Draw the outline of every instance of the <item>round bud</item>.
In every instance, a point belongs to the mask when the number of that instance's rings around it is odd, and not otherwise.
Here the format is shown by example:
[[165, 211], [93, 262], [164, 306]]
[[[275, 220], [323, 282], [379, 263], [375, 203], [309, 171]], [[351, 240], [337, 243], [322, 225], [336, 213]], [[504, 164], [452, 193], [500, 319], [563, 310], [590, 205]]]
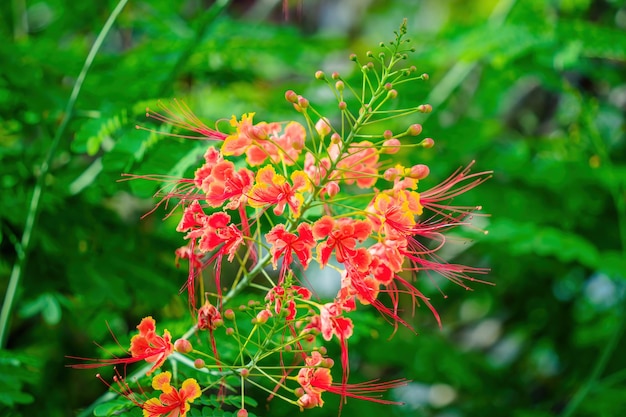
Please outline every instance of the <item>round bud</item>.
[[331, 358], [326, 358], [322, 361], [321, 365], [322, 367], [327, 368], [332, 368], [334, 364], [334, 360]]
[[224, 313], [224, 317], [229, 320], [234, 320], [235, 318], [235, 314], [233, 310], [231, 309], [227, 309]]
[[220, 327], [224, 325], [224, 323], [223, 319], [219, 318], [213, 321], [213, 327], [216, 328]]
[[205, 367], [205, 361], [202, 359], [199, 358], [194, 361], [194, 366], [196, 369], [200, 369]]
[[341, 141], [341, 135], [336, 132], [332, 134], [330, 140], [331, 138], [331, 143], [336, 144], [340, 143]]
[[432, 106], [429, 104], [423, 104], [419, 106], [418, 105], [417, 110], [420, 112], [424, 113], [428, 113], [432, 112]]
[[344, 101], [342, 101], [338, 103], [338, 108], [341, 110], [345, 110], [347, 107], [347, 103]]
[[[257, 315], [255, 319], [253, 319], [253, 323], [256, 324], [265, 324], [271, 316], [271, 312], [265, 309], [260, 311]], [[255, 320], [257, 321], [255, 323], [254, 320]]]
[[357, 57], [356, 54], [350, 54], [349, 58], [350, 60], [355, 62], [357, 61]]
[[325, 188], [328, 195], [331, 198], [338, 194], [340, 190], [340, 188], [337, 182], [333, 181], [327, 184]]
[[389, 91], [390, 90], [391, 90], [393, 86], [392, 85], [391, 83], [386, 83], [384, 86], [385, 90]]
[[373, 57], [373, 52], [371, 51], [367, 51], [366, 54], [367, 57]]
[[409, 70], [412, 72], [416, 72], [417, 70], [417, 68], [413, 65], [409, 67]]
[[397, 96], [398, 95], [397, 90], [393, 89], [391, 89], [390, 91], [389, 89], [387, 96], [390, 98], [395, 99]]
[[286, 345], [284, 348], [285, 352], [291, 352], [293, 348], [291, 345]]
[[319, 70], [315, 72], [315, 78], [319, 80], [324, 80], [326, 77], [323, 71]]
[[343, 81], [340, 80], [335, 83], [335, 88], [339, 91], [343, 91], [345, 87], [345, 85]]
[[305, 98], [301, 96], [299, 96], [298, 99], [298, 104], [302, 109], [306, 109], [309, 105], [309, 101]]
[[248, 413], [247, 410], [242, 408], [237, 412], [236, 417], [248, 417]]
[[379, 47], [384, 47], [385, 43], [384, 42], [380, 42], [379, 45]]
[[391, 139], [393, 136], [393, 132], [390, 130], [385, 130], [383, 134], [383, 138], [389, 140], [387, 139]]
[[425, 148], [428, 149], [433, 147], [435, 143], [433, 139], [431, 138], [426, 138], [419, 143]]
[[380, 60], [384, 59], [385, 55], [385, 53], [384, 52], [380, 52], [378, 55], [379, 59], [382, 59]]
[[374, 66], [373, 62], [369, 62], [366, 64], [369, 69], [373, 69], [374, 67]]
[[340, 74], [336, 71], [334, 72], [333, 72], [331, 76], [333, 80], [337, 80], [340, 79]]
[[383, 175], [383, 178], [388, 181], [392, 181], [394, 180], [398, 177], [400, 173], [398, 169], [394, 167], [395, 168], [390, 168], [385, 171]]
[[299, 387], [294, 390], [294, 393], [298, 398], [303, 396], [305, 393], [304, 389], [301, 387]]
[[411, 166], [409, 177], [415, 179], [420, 180], [426, 178], [429, 174], [429, 167], [423, 164], [419, 164], [412, 167]]
[[250, 372], [248, 369], [244, 368], [239, 371], [240, 375], [244, 378], [247, 378], [249, 376]]
[[188, 340], [184, 339], [180, 339], [176, 340], [174, 344], [174, 349], [178, 352], [183, 354], [191, 352], [193, 348], [191, 344]]
[[322, 346], [317, 349], [321, 355], [326, 355], [327, 353], [327, 348], [324, 346]]
[[329, 124], [329, 122], [327, 118], [322, 118], [320, 119], [319, 119], [315, 126], [316, 129], [318, 133], [321, 137], [325, 137], [327, 135], [331, 132], [331, 128]]
[[427, 81], [428, 79], [429, 81], [429, 75], [427, 73], [423, 73], [421, 76], [422, 79]]
[[398, 152], [400, 150], [401, 146], [401, 142], [396, 138], [392, 138], [383, 142], [383, 147], [381, 151], [382, 152], [386, 154], [394, 154]]
[[298, 95], [292, 90], [289, 90], [285, 92], [285, 98], [288, 102], [295, 103], [296, 103], [298, 99]]
[[237, 308], [241, 311], [245, 311], [247, 308], [247, 306], [243, 305], [241, 305]]
[[227, 328], [225, 332], [227, 336], [230, 336], [234, 334], [235, 332], [234, 328], [230, 327], [228, 328]]
[[413, 124], [407, 129], [407, 133], [412, 136], [418, 136], [422, 131], [422, 126], [419, 124]]

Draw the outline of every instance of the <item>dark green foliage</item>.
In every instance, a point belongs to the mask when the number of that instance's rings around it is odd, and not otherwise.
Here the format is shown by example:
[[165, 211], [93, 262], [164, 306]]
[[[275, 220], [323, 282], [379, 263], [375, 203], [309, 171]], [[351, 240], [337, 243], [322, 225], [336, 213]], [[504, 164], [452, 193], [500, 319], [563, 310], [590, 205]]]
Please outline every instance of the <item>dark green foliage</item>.
[[[476, 226], [490, 232], [476, 238], [472, 245], [460, 245], [453, 262], [492, 268], [487, 280], [496, 286], [473, 284], [471, 293], [437, 277], [419, 276], [421, 287], [442, 316], [442, 330], [423, 305], [412, 319], [410, 304], [402, 312], [420, 334], [400, 328], [390, 340], [393, 327], [366, 308], [355, 320], [355, 335], [349, 341], [353, 380], [412, 378], [407, 391], [389, 393], [389, 398], [408, 402], [403, 408], [351, 400], [343, 409], [344, 415], [443, 416], [569, 416], [618, 416], [626, 412], [626, 363], [621, 351], [626, 313], [626, 22], [619, 2], [559, 1], [442, 2], [376, 1], [353, 24], [322, 20], [328, 3], [304, 0], [301, 16], [294, 9], [286, 22], [276, 8], [273, 15], [245, 15], [246, 7], [236, 3], [212, 18], [201, 2], [129, 1], [88, 73], [72, 118], [45, 178], [39, 216], [12, 314], [6, 348], [0, 351], [0, 415], [76, 416], [107, 390], [89, 370], [68, 369], [66, 356], [109, 357], [109, 352], [123, 354], [107, 329], [107, 324], [124, 349], [140, 318], [152, 314], [177, 336], [187, 329], [187, 301], [176, 294], [186, 279], [185, 267], [176, 270], [173, 251], [182, 244], [175, 216], [162, 221], [168, 211], [162, 206], [144, 220], [139, 218], [152, 209], [159, 183], [141, 180], [121, 181], [121, 174], [188, 176], [204, 152], [206, 142], [185, 141], [135, 129], [135, 125], [164, 130], [143, 117], [146, 106], [154, 107], [157, 100], [183, 99], [207, 124], [254, 111], [258, 119], [285, 120], [298, 117], [282, 96], [288, 88], [305, 95], [322, 110], [334, 106], [313, 78], [315, 70], [339, 70], [347, 81], [354, 75], [347, 56], [353, 51], [362, 57], [380, 41], [389, 39], [402, 17], [409, 17], [409, 34], [418, 50], [408, 61], [430, 75], [430, 82], [399, 86], [398, 101], [433, 104], [434, 112], [408, 121], [425, 124], [422, 136], [435, 138], [436, 148], [398, 155], [398, 161], [429, 164], [432, 174], [419, 185], [425, 190], [475, 158], [475, 170], [494, 170], [493, 178], [454, 203], [482, 206], [491, 217], [475, 217]], [[15, 1], [0, 3], [0, 289], [7, 286], [24, 228], [31, 195], [84, 58], [116, 2]], [[276, 398], [267, 404], [267, 393], [247, 388], [249, 415], [287, 416], [300, 411]], [[207, 396], [188, 415], [234, 417], [239, 402], [227, 398], [220, 410], [215, 397]], [[87, 415], [142, 415], [124, 398], [96, 405]], [[339, 398], [326, 394], [326, 407], [306, 412], [311, 416], [337, 416]], [[15, 17], [23, 3], [28, 3], [30, 32]], [[390, 122], [389, 129], [401, 131], [407, 124]], [[101, 371], [110, 380], [111, 370]]]

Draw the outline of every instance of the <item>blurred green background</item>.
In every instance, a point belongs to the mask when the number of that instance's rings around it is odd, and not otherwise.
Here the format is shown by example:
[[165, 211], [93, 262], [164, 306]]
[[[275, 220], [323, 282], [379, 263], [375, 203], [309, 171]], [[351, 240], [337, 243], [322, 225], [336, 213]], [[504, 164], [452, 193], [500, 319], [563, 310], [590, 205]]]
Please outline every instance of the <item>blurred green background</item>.
[[[205, 143], [155, 137], [133, 127], [138, 123], [147, 125], [144, 108], [159, 99], [183, 98], [207, 123], [254, 110], [258, 120], [299, 119], [282, 97], [286, 89], [294, 89], [325, 110], [336, 106], [312, 76], [318, 68], [356, 79], [349, 53], [361, 55], [392, 37], [404, 17], [417, 52], [406, 62], [431, 75], [428, 83], [407, 84], [398, 97], [406, 103], [432, 103], [434, 111], [424, 123], [423, 137], [434, 137], [436, 147], [399, 158], [430, 165], [432, 175], [422, 183], [425, 189], [436, 184], [458, 167], [476, 159], [476, 170], [494, 170], [494, 178], [465, 196], [467, 204], [480, 204], [492, 217], [475, 219], [489, 234], [455, 250], [453, 261], [492, 269], [488, 279], [497, 285], [474, 285], [471, 293], [435, 277], [419, 283], [443, 318], [441, 331], [427, 309], [419, 309], [414, 320], [419, 336], [402, 329], [389, 341], [390, 328], [374, 312], [357, 317], [369, 327], [350, 340], [353, 379], [407, 377], [414, 382], [389, 394], [389, 398], [406, 402], [405, 407], [379, 406], [350, 400], [342, 415], [437, 416], [626, 416], [626, 362], [623, 333], [626, 316], [626, 6], [619, 0], [486, 1], [432, 0], [289, 1], [287, 15], [281, 1], [131, 0], [117, 18], [84, 81], [66, 128], [61, 129], [70, 94], [93, 43], [117, 2], [90, 2], [7, 0], [0, 3], [0, 286], [4, 293], [15, 265], [23, 265], [0, 358], [0, 414], [11, 416], [75, 416], [107, 390], [91, 371], [69, 369], [64, 355], [96, 357], [103, 352], [91, 342], [112, 345], [106, 322], [123, 344], [142, 316], [152, 314], [176, 335], [187, 314], [186, 301], [177, 295], [187, 273], [175, 267], [173, 250], [182, 244], [174, 217], [162, 222], [165, 210], [139, 220], [153, 205], [154, 182], [119, 182], [121, 173], [182, 175], [192, 169]], [[294, 415], [297, 409], [258, 396], [259, 407], [249, 410], [260, 416]], [[21, 247], [33, 191], [44, 190], [28, 247]], [[308, 413], [313, 416], [336, 416], [338, 403], [327, 395], [328, 406]], [[42, 166], [59, 131], [59, 142], [47, 168]]]

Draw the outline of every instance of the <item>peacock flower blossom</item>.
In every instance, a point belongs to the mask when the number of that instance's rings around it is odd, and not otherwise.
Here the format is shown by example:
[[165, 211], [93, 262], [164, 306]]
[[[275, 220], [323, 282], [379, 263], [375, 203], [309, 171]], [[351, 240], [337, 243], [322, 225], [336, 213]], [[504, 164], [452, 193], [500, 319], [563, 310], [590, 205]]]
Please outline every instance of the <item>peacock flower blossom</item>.
[[286, 320], [289, 321], [295, 319], [297, 311], [295, 299], [309, 300], [312, 294], [310, 290], [304, 287], [293, 285], [289, 287], [278, 285], [269, 290], [265, 298], [269, 303], [267, 309], [262, 311], [272, 310], [279, 316], [285, 307], [287, 310]]
[[247, 113], [239, 122], [233, 117], [230, 124], [236, 128], [236, 132], [225, 139], [222, 149], [222, 154], [239, 156], [245, 153], [248, 164], [252, 166], [262, 165], [268, 157], [274, 163], [283, 162], [288, 165], [294, 165], [303, 149], [306, 136], [306, 131], [302, 125], [296, 122], [289, 122], [283, 130], [281, 123], [270, 123], [262, 122], [253, 126], [252, 120], [255, 113]]
[[301, 207], [304, 200], [302, 192], [309, 190], [309, 181], [306, 175], [303, 171], [294, 171], [291, 176], [291, 186], [282, 175], [276, 173], [272, 165], [267, 165], [258, 171], [256, 177], [256, 182], [249, 194], [248, 199], [248, 204], [253, 207], [258, 208], [264, 208], [269, 206], [273, 206], [273, 213], [280, 216], [284, 211], [286, 206], [289, 206], [291, 212], [295, 217], [299, 216]]
[[190, 404], [200, 397], [202, 392], [197, 381], [192, 378], [186, 379], [178, 390], [170, 384], [172, 375], [167, 371], [154, 376], [152, 380], [152, 388], [156, 390], [162, 391], [158, 398], [150, 398], [141, 405], [144, 417], [184, 417], [190, 408]]
[[93, 359], [69, 356], [67, 358], [90, 362], [92, 363], [70, 365], [71, 368], [88, 369], [116, 365], [126, 365], [144, 360], [154, 365], [147, 371], [146, 375], [150, 374], [162, 366], [168, 356], [174, 352], [174, 346], [171, 341], [171, 336], [168, 330], [164, 330], [162, 337], [156, 334], [156, 324], [154, 319], [150, 316], [143, 318], [137, 327], [139, 334], [133, 336], [131, 339], [129, 352], [131, 357], [124, 358], [102, 359]]
[[279, 283], [281, 283], [293, 260], [293, 252], [306, 270], [312, 257], [312, 249], [316, 243], [313, 237], [311, 226], [307, 223], [301, 223], [297, 228], [297, 234], [287, 232], [283, 224], [278, 224], [271, 230], [266, 235], [267, 242], [271, 245], [270, 253], [272, 254], [272, 261], [274, 269], [276, 269], [279, 259], [283, 257]]
[[230, 220], [230, 216], [222, 211], [208, 216], [207, 221], [207, 225], [201, 238], [198, 245], [199, 249], [205, 251], [211, 251], [222, 245], [219, 251], [222, 254], [228, 254], [228, 261], [232, 262], [238, 248], [243, 242], [243, 233], [233, 224], [227, 224]]
[[149, 374], [161, 366], [169, 355], [174, 352], [174, 346], [171, 342], [171, 335], [166, 329], [161, 337], [156, 334], [156, 325], [155, 320], [149, 316], [142, 319], [137, 327], [139, 333], [131, 338], [130, 347], [130, 352], [133, 358], [140, 358], [149, 363], [153, 363], [152, 368], [146, 373]]
[[194, 177], [194, 182], [197, 188], [201, 190], [205, 193], [205, 199], [208, 204], [213, 207], [221, 207], [227, 200], [228, 202], [224, 208], [233, 210], [239, 208], [239, 206], [247, 201], [246, 193], [252, 188], [254, 178], [254, 174], [246, 168], [242, 168], [237, 171], [234, 165], [231, 161], [224, 160], [220, 153], [215, 148], [210, 147], [205, 154], [205, 164], [196, 170]]
[[377, 149], [370, 141], [362, 141], [362, 142], [351, 144], [348, 149], [348, 152], [341, 155], [337, 162], [337, 171], [340, 177], [349, 185], [355, 183], [360, 188], [366, 189], [374, 186], [378, 177], [378, 166], [379, 154]]
[[349, 218], [344, 218], [336, 220], [329, 216], [324, 216], [317, 221], [313, 226], [312, 231], [315, 239], [326, 239], [317, 246], [318, 261], [322, 267], [327, 264], [333, 251], [338, 262], [343, 263], [348, 262], [354, 265], [359, 269], [366, 268], [369, 262], [369, 256], [364, 248], [357, 248], [357, 243], [362, 242], [370, 236], [372, 229], [372, 223], [366, 220], [356, 220]]

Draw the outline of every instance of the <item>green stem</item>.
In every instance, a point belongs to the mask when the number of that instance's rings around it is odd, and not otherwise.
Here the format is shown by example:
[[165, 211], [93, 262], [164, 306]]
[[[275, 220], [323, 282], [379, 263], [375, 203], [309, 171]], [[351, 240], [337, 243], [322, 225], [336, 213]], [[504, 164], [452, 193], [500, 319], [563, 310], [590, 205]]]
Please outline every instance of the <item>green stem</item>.
[[84, 63], [81, 71], [74, 85], [69, 99], [67, 103], [61, 123], [52, 141], [47, 155], [40, 168], [40, 172], [30, 201], [21, 242], [16, 246], [17, 260], [14, 264], [0, 314], [0, 348], [5, 347], [7, 336], [10, 316], [29, 253], [32, 235], [38, 219], [41, 199], [45, 190], [46, 180], [50, 165], [62, 138], [73, 115], [75, 104], [87, 74], [103, 42], [110, 30], [114, 22], [126, 4], [128, 0], [120, 0], [118, 4], [109, 17], [95, 41]]

